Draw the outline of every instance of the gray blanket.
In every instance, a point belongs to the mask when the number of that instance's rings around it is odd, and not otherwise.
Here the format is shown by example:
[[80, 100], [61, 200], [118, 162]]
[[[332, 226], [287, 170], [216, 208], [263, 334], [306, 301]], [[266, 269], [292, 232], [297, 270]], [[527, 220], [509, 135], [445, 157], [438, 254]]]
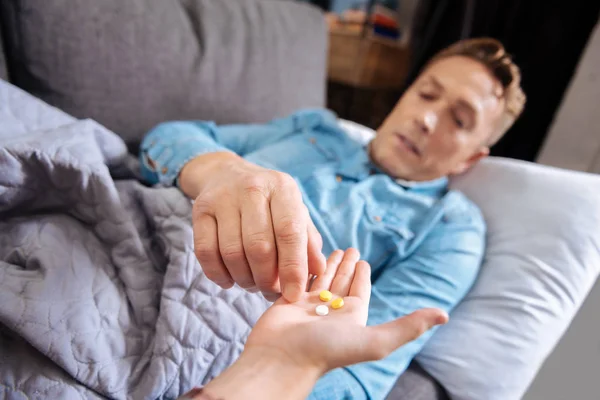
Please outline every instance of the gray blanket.
[[247, 293], [236, 287], [224, 292], [204, 276], [193, 254], [190, 203], [176, 188], [147, 188], [135, 180], [135, 164], [121, 139], [93, 121], [74, 119], [0, 80], [0, 397], [12, 399], [39, 398], [94, 398], [141, 399], [174, 398], [195, 385], [202, 385], [219, 373], [238, 356], [252, 325], [269, 304], [260, 295]]

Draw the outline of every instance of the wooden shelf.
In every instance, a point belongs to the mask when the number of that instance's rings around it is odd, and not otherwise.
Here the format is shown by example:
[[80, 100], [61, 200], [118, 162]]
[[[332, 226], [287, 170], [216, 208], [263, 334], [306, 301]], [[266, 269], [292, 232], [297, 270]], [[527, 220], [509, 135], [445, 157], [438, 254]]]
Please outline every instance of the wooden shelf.
[[396, 41], [368, 34], [363, 36], [361, 28], [331, 27], [329, 35], [328, 80], [357, 87], [368, 88], [395, 89], [402, 87], [408, 72], [410, 60], [410, 52], [408, 47], [402, 46]]

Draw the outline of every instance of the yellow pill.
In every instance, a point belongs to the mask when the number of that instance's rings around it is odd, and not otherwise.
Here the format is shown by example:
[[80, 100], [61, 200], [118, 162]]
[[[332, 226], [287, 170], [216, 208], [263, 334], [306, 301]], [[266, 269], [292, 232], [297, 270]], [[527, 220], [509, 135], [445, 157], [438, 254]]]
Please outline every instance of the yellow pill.
[[327, 290], [324, 290], [319, 293], [319, 297], [321, 301], [326, 302], [330, 301], [332, 297], [333, 296], [331, 292]]
[[338, 309], [343, 307], [344, 306], [344, 302], [343, 298], [337, 298], [331, 303], [331, 307], [334, 309]]

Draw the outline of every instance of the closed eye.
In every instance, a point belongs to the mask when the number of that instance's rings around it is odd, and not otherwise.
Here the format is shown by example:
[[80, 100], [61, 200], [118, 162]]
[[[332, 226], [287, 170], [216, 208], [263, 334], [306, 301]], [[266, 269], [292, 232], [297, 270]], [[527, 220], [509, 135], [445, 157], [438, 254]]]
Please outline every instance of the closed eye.
[[455, 114], [453, 114], [453, 119], [456, 126], [461, 129], [465, 128], [466, 124], [460, 117]]
[[423, 92], [419, 92], [421, 93], [419, 94], [421, 98], [427, 101], [431, 101], [435, 99], [435, 95], [430, 93]]

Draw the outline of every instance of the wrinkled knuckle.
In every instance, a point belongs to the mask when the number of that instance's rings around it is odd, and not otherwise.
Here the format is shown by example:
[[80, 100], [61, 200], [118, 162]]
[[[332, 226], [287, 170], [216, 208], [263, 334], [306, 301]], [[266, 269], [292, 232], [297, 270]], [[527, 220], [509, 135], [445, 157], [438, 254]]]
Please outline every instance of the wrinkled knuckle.
[[202, 215], [210, 212], [213, 208], [213, 203], [208, 196], [204, 196], [200, 195], [195, 200], [192, 208], [193, 216], [196, 218]]
[[248, 252], [250, 257], [254, 259], [258, 262], [267, 262], [271, 260], [274, 256], [276, 251], [274, 243], [266, 239], [255, 239], [250, 241], [248, 245]]
[[243, 188], [244, 193], [248, 195], [265, 195], [267, 191], [267, 186], [264, 179], [260, 176], [253, 175], [245, 179], [244, 183]]
[[266, 190], [263, 186], [257, 185], [253, 185], [247, 184], [243, 189], [244, 194], [247, 196], [260, 196], [267, 197], [266, 194]]
[[209, 262], [215, 259], [217, 254], [217, 250], [212, 246], [208, 243], [206, 243], [199, 241], [195, 243], [194, 249], [194, 253], [199, 262]]
[[292, 218], [288, 218], [280, 222], [276, 234], [279, 241], [284, 244], [296, 244], [300, 242], [303, 234], [305, 230], [301, 221], [296, 220]]
[[221, 256], [226, 263], [235, 263], [243, 261], [245, 259], [245, 255], [243, 247], [239, 242], [234, 244], [226, 245], [221, 250]]
[[[294, 281], [300, 285], [301, 276], [300, 271], [302, 271], [302, 265], [300, 261], [295, 259], [289, 259], [287, 260], [282, 260], [279, 264], [279, 269], [286, 271], [292, 271], [292, 276]], [[288, 277], [290, 277], [290, 272], [288, 272]]]

